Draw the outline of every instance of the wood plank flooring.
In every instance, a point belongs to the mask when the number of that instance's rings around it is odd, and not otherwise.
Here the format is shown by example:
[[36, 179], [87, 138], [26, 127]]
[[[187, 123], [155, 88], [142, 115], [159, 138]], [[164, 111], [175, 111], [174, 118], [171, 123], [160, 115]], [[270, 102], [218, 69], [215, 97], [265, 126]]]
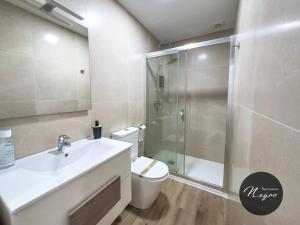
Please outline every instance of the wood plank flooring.
[[224, 225], [224, 202], [223, 198], [182, 183], [169, 179], [164, 182], [162, 191], [156, 201], [150, 209], [142, 210], [137, 209], [129, 205], [114, 222], [113, 225]]

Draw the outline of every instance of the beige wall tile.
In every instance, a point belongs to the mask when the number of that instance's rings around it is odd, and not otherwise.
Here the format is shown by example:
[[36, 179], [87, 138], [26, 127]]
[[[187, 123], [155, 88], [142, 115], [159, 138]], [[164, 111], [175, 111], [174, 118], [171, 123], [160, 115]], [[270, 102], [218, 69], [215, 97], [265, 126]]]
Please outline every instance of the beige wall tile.
[[284, 192], [284, 196], [282, 204], [276, 212], [267, 217], [267, 221], [274, 221], [270, 224], [294, 224], [292, 222], [300, 213], [297, 200], [300, 196], [300, 191], [296, 187], [300, 179], [299, 166], [299, 152], [295, 146], [299, 146], [300, 138], [300, 132], [296, 131], [256, 113], [243, 108], [236, 109], [233, 145], [230, 156], [231, 164], [233, 167], [232, 176], [230, 180], [230, 191], [237, 193], [240, 185], [244, 178], [251, 172], [262, 171], [268, 172], [274, 174], [280, 181], [283, 186]]
[[128, 126], [128, 105], [127, 103], [119, 102], [95, 102], [97, 103], [93, 103], [92, 108], [93, 108], [92, 113], [92, 118], [95, 120], [99, 120], [102, 125], [102, 131], [104, 136], [109, 138], [111, 137], [111, 133], [125, 128]]
[[21, 55], [12, 53], [0, 52], [0, 102], [5, 101], [23, 101], [34, 100], [36, 96], [35, 93], [35, 88], [34, 65], [34, 61], [32, 57], [28, 55]]
[[218, 67], [206, 69], [192, 70], [189, 76], [187, 86], [187, 90], [193, 99], [193, 100], [197, 101], [199, 99], [207, 99], [211, 98], [222, 99], [227, 99], [229, 70], [229, 66], [222, 66]]
[[92, 104], [90, 99], [86, 100], [79, 100], [78, 103], [77, 110], [83, 111], [87, 109], [85, 108], [92, 108], [91, 104]]
[[233, 133], [232, 135], [233, 139], [231, 140], [230, 157], [230, 163], [237, 167], [246, 168], [250, 167], [249, 166], [249, 160], [251, 149], [251, 143], [253, 131], [253, 126], [252, 119], [253, 115], [252, 112], [246, 109], [239, 106], [234, 105], [233, 116]]
[[14, 101], [12, 102], [8, 101], [6, 102], [0, 102], [0, 106], [1, 110], [0, 114], [0, 118], [14, 118], [22, 116], [32, 115], [36, 115], [37, 114], [36, 103], [35, 101]]
[[41, 100], [43, 101], [38, 101], [36, 102], [37, 114], [39, 115], [50, 114], [68, 112], [77, 111], [78, 109], [78, 101], [76, 100]]
[[[254, 8], [261, 8], [257, 11], [249, 11], [246, 15], [255, 14], [255, 19], [247, 18], [241, 18], [245, 21], [238, 24], [239, 35], [238, 40], [244, 45], [238, 53], [238, 60], [237, 67], [238, 81], [237, 86], [239, 93], [237, 97], [240, 104], [263, 114], [277, 121], [281, 122], [299, 130], [300, 128], [300, 122], [298, 118], [300, 108], [299, 105], [300, 99], [299, 78], [300, 68], [298, 63], [300, 56], [299, 38], [300, 34], [296, 24], [297, 19], [295, 15], [297, 8], [299, 11], [299, 4], [296, 4], [292, 7], [290, 6], [291, 2], [287, 1], [281, 2], [277, 1], [273, 4], [269, 1], [265, 1], [261, 3], [247, 3], [245, 0], [241, 7]], [[244, 31], [240, 29], [247, 29]], [[246, 6], [243, 5], [250, 4]]]
[[0, 120], [0, 127], [4, 127], [11, 128], [13, 133], [13, 140], [15, 147], [15, 153], [17, 159], [42, 151], [50, 148], [54, 148], [57, 144], [58, 135], [62, 134], [66, 134], [70, 136], [73, 141], [84, 138], [90, 135], [91, 133], [90, 119], [89, 118], [88, 112], [76, 112], [74, 113], [70, 113], [60, 114], [45, 116], [38, 116], [19, 118], [12, 119]]
[[[127, 65], [126, 58], [116, 55], [108, 54], [104, 54], [103, 47], [98, 47], [91, 51], [91, 69], [92, 78], [91, 76], [92, 94], [92, 101], [96, 102], [115, 101], [115, 102], [122, 101], [126, 102], [128, 97], [128, 69]], [[92, 76], [95, 74], [97, 76]]]
[[[238, 220], [237, 224], [279, 225], [296, 224], [300, 221], [299, 201], [300, 193], [298, 189], [300, 177], [299, 170], [300, 165], [299, 156], [300, 127], [299, 112], [300, 107], [299, 90], [299, 63], [300, 58], [299, 51], [299, 13], [300, 5], [298, 1], [286, 0], [288, 1], [270, 0], [263, 1], [255, 0], [241, 0], [240, 5], [237, 27], [238, 40], [242, 48], [237, 52], [236, 61], [234, 102], [236, 105], [234, 109], [234, 120], [232, 140], [229, 156], [230, 165], [229, 172], [229, 191], [237, 193], [242, 180], [250, 173], [256, 171], [264, 171], [272, 173], [279, 179], [283, 186], [284, 194], [283, 201], [279, 209], [267, 216], [261, 221], [252, 216], [249, 220]], [[231, 225], [236, 223], [235, 218], [240, 218], [238, 210], [241, 205], [237, 202], [236, 205], [229, 204], [225, 209], [226, 223]], [[249, 218], [242, 213], [242, 218]]]
[[[300, 146], [300, 131], [296, 131], [263, 117], [255, 115], [253, 118], [253, 127], [255, 131], [252, 137], [252, 150], [250, 156], [250, 169], [253, 171], [265, 171], [274, 174], [280, 181], [283, 186], [284, 194], [283, 202], [281, 206], [274, 215], [271, 215], [269, 220], [275, 222], [277, 217], [277, 223], [280, 224], [279, 221], [284, 222], [281, 224], [293, 224], [294, 218], [299, 218], [300, 212], [298, 200], [300, 197], [300, 192], [297, 186], [299, 185], [300, 177], [300, 152], [298, 146]], [[284, 219], [280, 217], [284, 215]]]
[[128, 81], [128, 100], [134, 102], [140, 102], [145, 101], [145, 69], [144, 56], [140, 54], [137, 54], [130, 58], [130, 59], [128, 63], [129, 68]]
[[218, 135], [217, 133], [213, 134], [209, 134], [206, 129], [204, 131], [197, 129], [191, 129], [187, 132], [186, 143], [186, 154], [199, 158], [222, 163], [224, 162], [224, 143], [225, 141], [223, 135]]
[[128, 105], [128, 125], [131, 126], [138, 126], [142, 124], [144, 124], [145, 120], [145, 109], [144, 111], [145, 104], [146, 103], [142, 102], [136, 101], [138, 102], [129, 102]]
[[[86, 37], [81, 36], [77, 35], [75, 43], [76, 43], [76, 52], [75, 56], [76, 64], [72, 66], [76, 67], [75, 68], [75, 73], [77, 76], [77, 98], [75, 99], [83, 100], [87, 100], [91, 101], [91, 79], [89, 65], [89, 46]], [[84, 70], [84, 74], [81, 73], [81, 70]], [[90, 108], [92, 107], [87, 107]]]
[[0, 2], [0, 25], [1, 29], [0, 42], [0, 51], [11, 52], [21, 54], [32, 54], [32, 46], [31, 42], [32, 38], [30, 22], [31, 15], [23, 10], [16, 7], [10, 7], [12, 5], [2, 0]]
[[74, 64], [75, 62], [75, 53], [77, 49], [74, 45], [77, 34], [49, 21], [40, 18], [36, 16], [32, 15], [31, 24], [33, 53], [36, 58], [41, 60], [58, 61], [62, 61]]
[[37, 100], [67, 100], [76, 99], [77, 93], [76, 86], [77, 88], [77, 81], [73, 67], [70, 63], [69, 65], [64, 64], [64, 61], [59, 61], [37, 60], [35, 66], [36, 86], [36, 90]]

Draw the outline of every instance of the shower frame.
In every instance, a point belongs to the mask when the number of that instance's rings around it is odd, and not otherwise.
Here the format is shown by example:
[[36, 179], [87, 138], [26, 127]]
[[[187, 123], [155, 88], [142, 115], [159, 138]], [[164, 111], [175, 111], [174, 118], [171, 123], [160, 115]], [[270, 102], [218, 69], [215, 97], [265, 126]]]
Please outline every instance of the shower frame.
[[[147, 107], [147, 60], [151, 58], [173, 54], [175, 54], [192, 49], [194, 49], [212, 45], [215, 45], [225, 43], [230, 43], [229, 67], [228, 92], [227, 106], [226, 125], [225, 147], [224, 154], [224, 161], [223, 184], [223, 188], [206, 182], [205, 181], [197, 180], [187, 176], [170, 172], [173, 176], [185, 179], [185, 180], [195, 182], [201, 186], [205, 186], [227, 193], [228, 191], [228, 183], [230, 163], [229, 160], [229, 150], [231, 143], [232, 137], [233, 115], [233, 100], [234, 80], [235, 76], [234, 72], [235, 68], [235, 50], [240, 48], [240, 44], [236, 44], [236, 35], [226, 37], [204, 41], [188, 44], [181, 46], [148, 53], [144, 55], [144, 92], [144, 109], [148, 108]], [[145, 110], [144, 115], [144, 122], [146, 125], [147, 119], [147, 110]], [[185, 135], [184, 139], [186, 139], [186, 124], [185, 127]], [[184, 153], [186, 150], [186, 145], [184, 148]], [[184, 155], [184, 161], [185, 159], [185, 154]], [[188, 76], [188, 74], [185, 75]]]

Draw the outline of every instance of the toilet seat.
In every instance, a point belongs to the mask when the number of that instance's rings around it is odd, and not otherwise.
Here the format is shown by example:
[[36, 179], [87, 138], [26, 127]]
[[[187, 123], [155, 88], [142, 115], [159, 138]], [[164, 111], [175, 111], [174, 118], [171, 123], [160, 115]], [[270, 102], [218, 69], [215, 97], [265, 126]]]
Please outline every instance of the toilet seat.
[[168, 167], [165, 163], [158, 161], [143, 175], [141, 175], [142, 171], [144, 171], [154, 160], [143, 156], [138, 158], [132, 163], [131, 164], [131, 171], [133, 175], [137, 176], [141, 179], [144, 179], [155, 182], [155, 181], [159, 181], [163, 180], [169, 176], [169, 171]]

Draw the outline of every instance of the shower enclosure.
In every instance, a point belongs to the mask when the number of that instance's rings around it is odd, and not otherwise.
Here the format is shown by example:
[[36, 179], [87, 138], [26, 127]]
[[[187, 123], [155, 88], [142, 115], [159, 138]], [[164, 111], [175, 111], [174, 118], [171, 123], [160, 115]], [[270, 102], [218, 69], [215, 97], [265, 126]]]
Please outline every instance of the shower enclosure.
[[168, 165], [171, 172], [220, 188], [223, 188], [224, 164], [225, 151], [227, 144], [229, 125], [229, 111], [231, 103], [231, 81], [230, 65], [233, 54], [233, 36], [219, 39], [186, 45], [184, 46], [147, 54], [146, 59], [146, 80], [147, 84], [146, 103], [146, 121], [147, 127], [145, 135], [145, 155], [164, 162]]

